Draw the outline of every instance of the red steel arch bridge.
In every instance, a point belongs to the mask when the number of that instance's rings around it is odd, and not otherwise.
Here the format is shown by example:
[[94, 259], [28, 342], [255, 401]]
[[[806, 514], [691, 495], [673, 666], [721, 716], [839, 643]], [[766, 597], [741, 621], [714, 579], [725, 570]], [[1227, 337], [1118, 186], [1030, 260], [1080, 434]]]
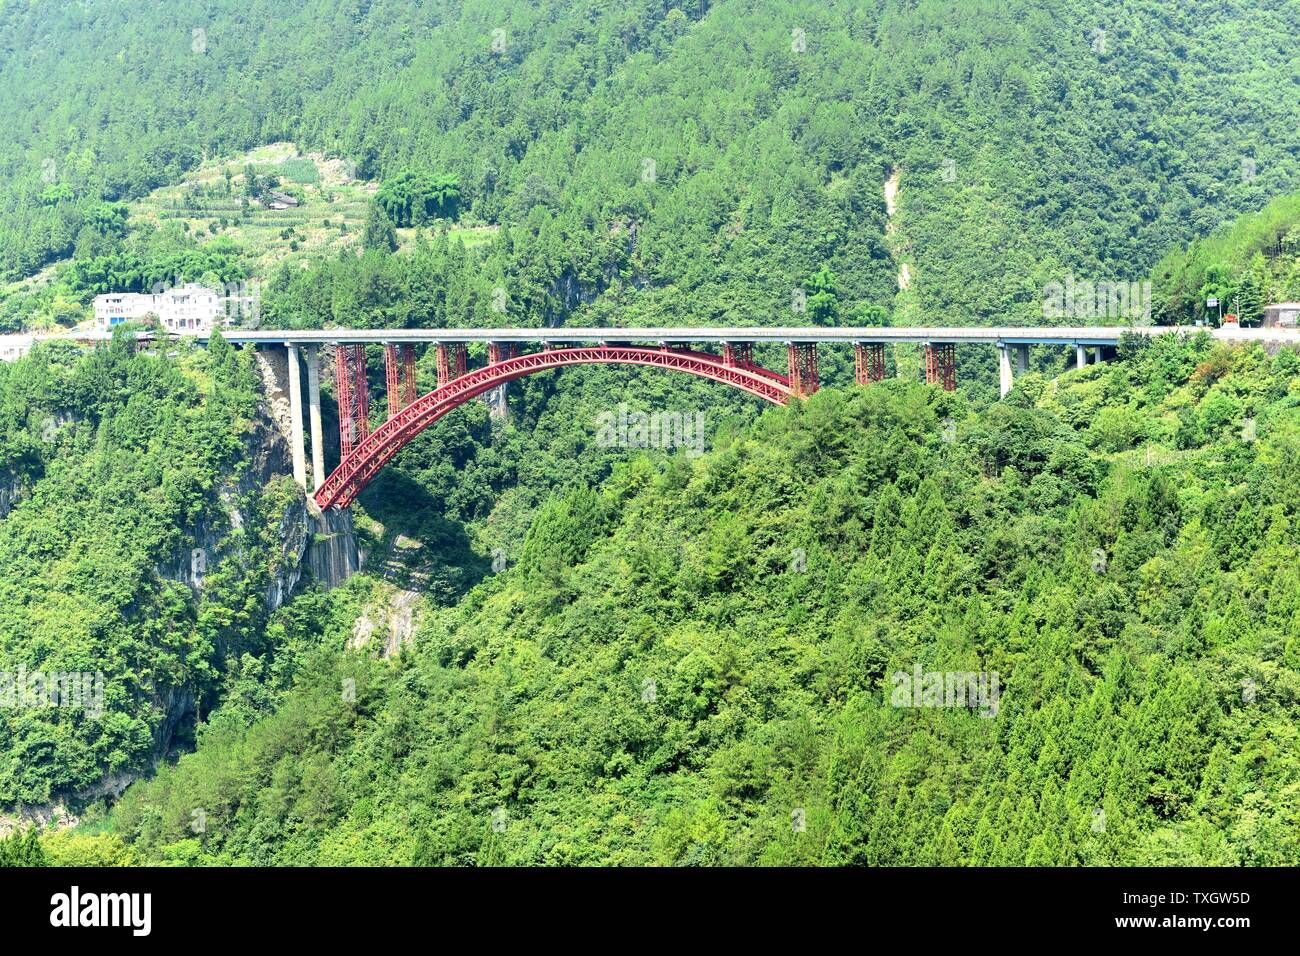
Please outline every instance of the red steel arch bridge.
[[[839, 343], [855, 347], [856, 380], [862, 385], [885, 377], [885, 347], [896, 342], [920, 344], [926, 381], [949, 391], [956, 386], [955, 348], [959, 344], [993, 345], [998, 349], [1002, 396], [1010, 392], [1016, 371], [1026, 370], [1030, 345], [1074, 347], [1078, 367], [1103, 359], [1125, 333], [1156, 335], [1200, 330], [1147, 326], [1061, 328], [1013, 327], [887, 328], [640, 328], [308, 330], [221, 330], [228, 342], [287, 350], [294, 478], [307, 488], [302, 371], [304, 361], [315, 502], [322, 510], [347, 507], [388, 461], [425, 428], [461, 404], [516, 379], [546, 370], [585, 364], [631, 364], [682, 372], [725, 384], [778, 405], [818, 390], [818, 345]], [[319, 384], [322, 348], [332, 349], [339, 416], [341, 461], [331, 474], [325, 472]], [[384, 348], [387, 383], [387, 420], [371, 428], [365, 348], [372, 345]], [[415, 350], [418, 344], [436, 349], [437, 387], [421, 396], [415, 377]], [[780, 372], [755, 364], [751, 353], [758, 342], [785, 346], [786, 368]], [[1212, 331], [1215, 338], [1269, 341], [1294, 333], [1270, 329], [1239, 329], [1229, 326]], [[468, 344], [487, 344], [487, 365], [469, 368]]]

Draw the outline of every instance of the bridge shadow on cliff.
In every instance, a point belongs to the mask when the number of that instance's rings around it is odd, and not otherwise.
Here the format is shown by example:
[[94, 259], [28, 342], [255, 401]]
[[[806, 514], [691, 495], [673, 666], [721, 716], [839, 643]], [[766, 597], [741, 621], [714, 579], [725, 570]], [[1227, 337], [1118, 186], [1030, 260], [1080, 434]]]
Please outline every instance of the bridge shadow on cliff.
[[360, 499], [367, 513], [382, 525], [382, 532], [362, 569], [402, 589], [424, 593], [439, 604], [451, 604], [491, 572], [491, 559], [473, 552], [465, 524], [444, 516], [442, 504], [419, 483], [396, 469], [389, 469], [377, 478], [365, 491]]

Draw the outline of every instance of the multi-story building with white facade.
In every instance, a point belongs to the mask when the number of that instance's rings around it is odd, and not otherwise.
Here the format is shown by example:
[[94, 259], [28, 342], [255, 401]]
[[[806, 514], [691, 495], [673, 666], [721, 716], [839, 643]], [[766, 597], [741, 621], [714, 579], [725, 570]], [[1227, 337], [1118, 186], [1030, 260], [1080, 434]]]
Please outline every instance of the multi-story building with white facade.
[[106, 330], [124, 322], [142, 318], [154, 310], [154, 296], [149, 294], [129, 293], [112, 293], [96, 296], [94, 302], [94, 312], [97, 325]]
[[27, 354], [32, 349], [33, 336], [26, 334], [2, 334], [0, 338], [0, 361], [11, 362]]
[[104, 330], [127, 321], [141, 319], [150, 314], [156, 315], [165, 331], [181, 333], [209, 331], [225, 319], [225, 308], [221, 295], [210, 288], [194, 283], [189, 283], [157, 293], [112, 293], [97, 296], [94, 301], [95, 322]]

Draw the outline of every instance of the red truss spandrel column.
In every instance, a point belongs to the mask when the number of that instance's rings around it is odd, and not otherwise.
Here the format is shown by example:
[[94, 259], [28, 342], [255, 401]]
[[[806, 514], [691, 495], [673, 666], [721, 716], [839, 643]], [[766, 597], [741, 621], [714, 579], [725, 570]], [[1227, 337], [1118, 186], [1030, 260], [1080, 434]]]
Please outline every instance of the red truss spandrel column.
[[438, 343], [436, 347], [437, 357], [437, 387], [441, 388], [450, 381], [466, 373], [468, 364], [467, 355], [467, 348], [464, 343], [454, 343], [448, 344]]
[[388, 415], [390, 419], [396, 416], [401, 409], [402, 405], [401, 371], [398, 346], [387, 342], [384, 347], [385, 353], [386, 389], [388, 408]]
[[752, 364], [752, 343], [744, 342], [740, 343], [723, 343], [723, 350], [724, 363], [729, 367], [745, 367]]
[[506, 343], [490, 342], [488, 345], [488, 364], [493, 365], [510, 359], [518, 356], [519, 352], [519, 347], [517, 343]]
[[956, 386], [955, 363], [955, 345], [951, 343], [926, 343], [924, 350], [925, 371], [927, 384], [938, 384], [946, 391], [955, 391]]
[[411, 344], [405, 344], [401, 346], [402, 369], [401, 396], [401, 404], [403, 408], [416, 401], [419, 396], [416, 375], [415, 347]]
[[883, 343], [855, 343], [855, 367], [857, 384], [863, 385], [883, 380], [885, 376], [884, 347]]
[[345, 459], [369, 433], [368, 415], [369, 411], [365, 345], [335, 345], [336, 373], [336, 384], [338, 401], [341, 455]]
[[359, 344], [352, 347], [352, 364], [354, 375], [352, 386], [356, 427], [356, 440], [358, 444], [369, 435], [369, 406], [366, 349], [364, 345]]
[[355, 445], [355, 423], [353, 418], [352, 387], [352, 375], [350, 367], [350, 346], [340, 344], [335, 346], [336, 386], [340, 435], [340, 455], [344, 460], [350, 455]]
[[799, 397], [806, 397], [818, 391], [818, 372], [816, 343], [788, 343], [788, 354], [789, 383], [792, 394]]
[[444, 344], [439, 343], [435, 345], [436, 357], [436, 388], [442, 388], [451, 378], [447, 348]]

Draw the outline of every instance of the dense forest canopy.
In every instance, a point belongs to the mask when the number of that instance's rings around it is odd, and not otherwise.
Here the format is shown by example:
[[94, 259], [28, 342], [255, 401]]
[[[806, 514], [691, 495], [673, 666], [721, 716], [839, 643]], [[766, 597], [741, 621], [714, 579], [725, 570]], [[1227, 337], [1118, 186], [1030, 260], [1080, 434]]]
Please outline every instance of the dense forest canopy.
[[[961, 323], [998, 317], [1041, 318], [1042, 288], [1073, 274], [1099, 280], [1141, 280], [1163, 254], [1300, 185], [1296, 37], [1300, 12], [1292, 2], [1005, 0], [831, 0], [815, 5], [749, 0], [684, 5], [556, 0], [540, 6], [488, 2], [213, 0], [196, 9], [142, 2], [11, 2], [0, 4], [0, 111], [25, 120], [0, 145], [0, 272], [12, 280], [101, 241], [107, 208], [179, 179], [203, 160], [283, 139], [348, 160], [361, 177], [385, 184], [389, 218], [467, 214], [479, 222], [518, 226], [519, 255], [486, 266], [525, 304], [542, 288], [556, 301], [518, 314], [525, 321], [550, 321], [593, 299], [595, 314], [751, 324], [790, 314], [791, 291], [824, 266], [838, 275], [843, 316], [886, 307], [902, 323], [936, 315]], [[899, 172], [898, 214], [887, 228], [883, 184]]]
[[[1214, 347], [1203, 340], [1128, 346], [1124, 361], [1071, 374], [1057, 384], [1031, 374], [1011, 401], [980, 411], [935, 389], [896, 380], [852, 393], [833, 389], [763, 419], [704, 457], [644, 456], [619, 466], [601, 487], [555, 497], [536, 517], [515, 562], [427, 621], [395, 664], [347, 653], [302, 676], [269, 716], [251, 723], [245, 711], [216, 715], [195, 753], [127, 794], [114, 816], [120, 834], [147, 861], [265, 864], [411, 863], [910, 864], [1283, 864], [1297, 859], [1300, 584], [1294, 483], [1300, 479], [1300, 357]], [[996, 673], [1005, 686], [993, 719], [973, 709], [903, 709], [891, 704], [894, 674], [925, 670]], [[205, 833], [190, 828], [193, 806], [207, 808]], [[361, 579], [329, 600], [354, 603]]]

